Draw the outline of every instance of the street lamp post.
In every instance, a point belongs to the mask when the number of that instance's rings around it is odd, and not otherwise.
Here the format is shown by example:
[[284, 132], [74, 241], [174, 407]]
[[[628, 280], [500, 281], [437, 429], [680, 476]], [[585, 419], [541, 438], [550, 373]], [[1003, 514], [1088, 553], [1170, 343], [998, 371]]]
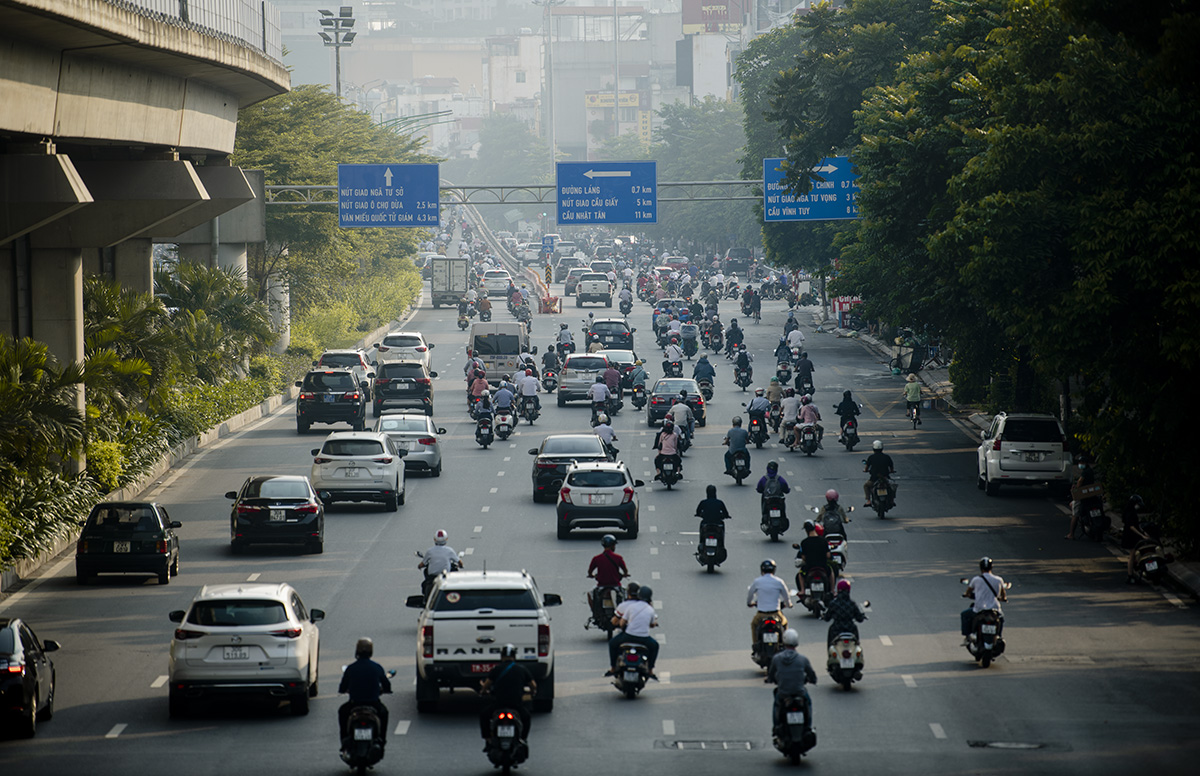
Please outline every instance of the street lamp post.
[[340, 102], [342, 94], [341, 89], [341, 68], [340, 49], [351, 45], [357, 33], [351, 29], [354, 25], [353, 8], [349, 6], [341, 6], [336, 17], [330, 10], [318, 10], [321, 15], [320, 24], [329, 30], [318, 32], [326, 47], [333, 47], [335, 51], [335, 93]]
[[553, 41], [551, 29], [552, 15], [552, 8], [564, 4], [567, 0], [532, 0], [533, 4], [543, 6], [545, 10], [545, 21], [544, 25], [545, 35], [545, 87], [547, 110], [547, 137], [550, 153], [550, 171], [553, 176], [557, 158], [554, 122], [553, 99], [553, 68], [552, 47]]
[[620, 124], [619, 113], [620, 109], [619, 100], [619, 28], [617, 0], [613, 0], [614, 42], [614, 83], [613, 87], [614, 95], [614, 141], [619, 138], [620, 132]]

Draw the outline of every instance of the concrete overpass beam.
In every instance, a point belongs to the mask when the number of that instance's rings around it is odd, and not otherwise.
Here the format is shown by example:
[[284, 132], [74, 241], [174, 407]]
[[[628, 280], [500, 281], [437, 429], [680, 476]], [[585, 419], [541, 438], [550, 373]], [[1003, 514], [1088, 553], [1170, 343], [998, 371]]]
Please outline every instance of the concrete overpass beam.
[[37, 153], [16, 153], [0, 155], [0, 246], [78, 210], [93, 201], [92, 195], [68, 156], [54, 153], [54, 146], [48, 143], [36, 144]]

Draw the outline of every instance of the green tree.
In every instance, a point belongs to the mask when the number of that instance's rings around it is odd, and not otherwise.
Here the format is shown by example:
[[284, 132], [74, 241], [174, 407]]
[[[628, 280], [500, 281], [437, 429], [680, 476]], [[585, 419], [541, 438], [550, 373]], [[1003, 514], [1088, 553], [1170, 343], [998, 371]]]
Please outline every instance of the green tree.
[[58, 468], [78, 452], [83, 440], [84, 418], [76, 404], [83, 382], [83, 369], [78, 363], [60, 364], [51, 356], [47, 345], [28, 338], [16, 339], [0, 336], [0, 469], [32, 471]]

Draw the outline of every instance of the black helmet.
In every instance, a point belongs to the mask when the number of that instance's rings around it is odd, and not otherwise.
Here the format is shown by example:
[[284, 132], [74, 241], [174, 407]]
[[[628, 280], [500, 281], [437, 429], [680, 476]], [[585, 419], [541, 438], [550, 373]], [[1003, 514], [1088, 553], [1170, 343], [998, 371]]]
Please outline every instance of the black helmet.
[[774, 560], [770, 559], [765, 559], [760, 565], [760, 571], [764, 574], [773, 574], [776, 569], [776, 564]]
[[992, 570], [993, 564], [993, 560], [989, 557], [985, 556], [980, 559], [979, 563], [981, 572], [987, 572]]
[[706, 496], [709, 498], [716, 498], [716, 486], [712, 484], [708, 484], [706, 488]]
[[626, 587], [626, 595], [627, 599], [632, 600], [637, 598], [640, 588], [640, 584], [635, 581], [630, 581]]
[[638, 597], [641, 601], [649, 603], [653, 600], [653, 592], [651, 588], [647, 586], [641, 586], [638, 591]]
[[500, 655], [502, 659], [515, 659], [517, 655], [517, 649], [513, 643], [507, 643], [501, 648]]
[[611, 534], [605, 534], [602, 538], [601, 542], [603, 547], [608, 548], [612, 548], [616, 546], [617, 542], [616, 538]]
[[773, 460], [768, 462], [766, 468], [769, 473], [773, 473], [778, 471], [778, 462]]
[[1136, 511], [1144, 509], [1145, 505], [1144, 501], [1140, 495], [1136, 494], [1131, 494], [1128, 501], [1129, 507]]
[[373, 655], [373, 642], [370, 638], [365, 637], [358, 639], [355, 649], [355, 654], [356, 658], [371, 658]]

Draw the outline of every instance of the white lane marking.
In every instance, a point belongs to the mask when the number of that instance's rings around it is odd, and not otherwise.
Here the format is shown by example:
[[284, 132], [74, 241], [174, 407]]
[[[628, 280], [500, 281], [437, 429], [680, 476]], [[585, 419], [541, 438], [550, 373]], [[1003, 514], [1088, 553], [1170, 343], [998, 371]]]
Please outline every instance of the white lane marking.
[[653, 555], [657, 555], [658, 553], [658, 549], [657, 547], [654, 547], [650, 548], [650, 554]]
[[474, 550], [473, 547], [468, 547], [463, 551], [464, 555], [468, 556], [473, 555]]
[[492, 487], [489, 492], [493, 494], [498, 493], [498, 488], [496, 487]]
[[660, 672], [659, 675], [659, 680], [661, 684], [671, 684], [671, 672]]
[[657, 533], [657, 526], [650, 526], [649, 528], [649, 532], [653, 533]]
[[786, 472], [787, 476], [794, 476], [794, 472], [792, 471], [788, 471]]
[[1063, 514], [1067, 515], [1071, 515], [1071, 511], [1069, 507], [1060, 503], [1054, 502], [1054, 504]]
[[151, 689], [157, 689], [163, 687], [167, 682], [169, 677], [166, 675], [161, 675], [155, 679], [155, 680], [151, 685]]
[[255, 582], [260, 578], [261, 574], [256, 572], [257, 573], [250, 574], [247, 578], [246, 582]]
[[65, 567], [74, 561], [74, 555], [69, 555], [67, 557], [36, 578], [32, 580], [21, 590], [11, 595], [6, 599], [0, 603], [0, 612], [18, 602], [26, 596], [34, 591], [47, 580], [56, 576]]
[[947, 736], [942, 726], [937, 723], [930, 723], [929, 726], [933, 734], [936, 739], [946, 739]]
[[674, 720], [663, 720], [662, 727], [664, 736], [674, 736], [676, 731]]
[[847, 540], [847, 543], [866, 544], [885, 544], [890, 543], [890, 540], [866, 540], [857, 539], [853, 540]]
[[409, 730], [411, 724], [411, 720], [400, 720], [397, 725], [394, 732], [394, 735], [406, 735]]
[[486, 513], [490, 511], [490, 506], [486, 505], [481, 507], [481, 512]]
[[651, 573], [651, 576], [652, 580], [661, 580], [661, 573], [656, 571]]
[[648, 461], [650, 460], [648, 456], [643, 456], [643, 461]]
[[655, 511], [656, 509], [655, 505], [648, 505], [647, 508], [648, 511]]
[[893, 646], [893, 643], [890, 637], [886, 635], [880, 635], [879, 638], [883, 646]]
[[503, 477], [505, 474], [505, 472], [503, 471], [498, 471], [497, 474], [498, 477]]
[[113, 727], [105, 736], [106, 739], [115, 739], [128, 727], [127, 723], [120, 723], [113, 726]]
[[647, 447], [647, 443], [641, 443], [640, 446], [641, 448], [645, 448]]
[[473, 533], [481, 533], [483, 526], [475, 526], [473, 530]]
[[[510, 443], [510, 448], [516, 448], [516, 443]], [[519, 435], [519, 432], [518, 433]]]
[[505, 456], [503, 460], [507, 462], [507, 461], [511, 461], [511, 456]]
[[913, 676], [911, 675], [900, 675], [905, 685], [910, 688], [916, 688], [917, 684]]
[[663, 607], [663, 603], [660, 599], [656, 599], [652, 601], [652, 606], [657, 610], [661, 610]]

